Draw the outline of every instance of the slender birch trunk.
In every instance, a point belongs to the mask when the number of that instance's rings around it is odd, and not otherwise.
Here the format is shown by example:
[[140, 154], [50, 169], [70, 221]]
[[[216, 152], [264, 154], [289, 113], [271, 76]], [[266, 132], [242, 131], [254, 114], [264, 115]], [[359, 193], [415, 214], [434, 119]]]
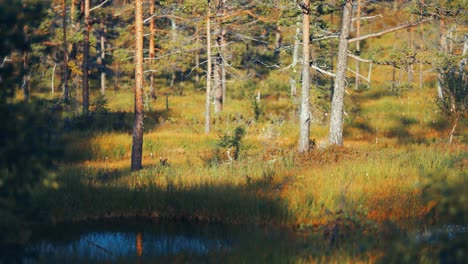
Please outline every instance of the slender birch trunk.
[[82, 111], [85, 116], [89, 113], [89, 87], [88, 72], [89, 64], [88, 66], [89, 60], [89, 37], [91, 28], [90, 19], [90, 0], [84, 0], [85, 14], [85, 22], [84, 39], [82, 69], [83, 73], [82, 86]]
[[63, 99], [65, 104], [67, 104], [69, 100], [69, 93], [68, 80], [69, 76], [68, 59], [68, 46], [67, 37], [66, 8], [66, 0], [63, 0], [62, 3], [63, 6], [62, 11], [62, 17], [63, 39], [63, 71], [62, 75], [63, 93]]
[[211, 48], [211, 5], [211, 0], [207, 0], [208, 2], [207, 20], [206, 24], [207, 52], [207, 67], [206, 88], [206, 92], [205, 115], [205, 132], [207, 135], [210, 131], [210, 119], [211, 113], [210, 115], [211, 95], [211, 77], [212, 73]]

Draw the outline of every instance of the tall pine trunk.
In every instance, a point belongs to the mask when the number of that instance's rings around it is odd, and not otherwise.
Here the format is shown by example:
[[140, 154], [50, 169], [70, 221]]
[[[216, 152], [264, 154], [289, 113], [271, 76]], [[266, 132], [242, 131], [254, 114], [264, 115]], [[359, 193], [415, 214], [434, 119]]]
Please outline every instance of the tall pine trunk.
[[136, 37], [135, 46], [135, 94], [134, 103], [135, 105], [134, 110], [135, 118], [134, 116], [133, 135], [132, 153], [131, 160], [131, 171], [137, 171], [142, 168], [142, 158], [143, 136], [144, 129], [143, 124], [144, 107], [143, 98], [143, 21], [142, 17], [143, 13], [142, 8], [142, 0], [135, 0], [135, 32], [136, 30], [135, 39]]
[[301, 92], [302, 90], [301, 97], [300, 122], [299, 151], [300, 153], [309, 151], [310, 147], [310, 125], [311, 121], [310, 110], [310, 63], [309, 65], [310, 57], [310, 0], [304, 0], [302, 7], [303, 19], [302, 23], [303, 27], [302, 39], [303, 45], [302, 83]]
[[153, 70], [150, 66], [154, 64], [155, 52], [154, 54], [155, 46], [155, 40], [154, 42], [155, 34], [155, 23], [154, 18], [153, 16], [155, 11], [155, 7], [154, 0], [149, 0], [150, 2], [150, 26], [149, 47], [149, 52], [150, 62], [149, 60], [150, 68], [150, 95], [152, 99], [156, 99], [156, 95], [154, 87], [154, 75]]
[[348, 57], [347, 50], [348, 52], [348, 41], [351, 23], [352, 13], [352, 0], [347, 0], [343, 8], [342, 22], [338, 50], [338, 59], [336, 76], [334, 86], [334, 90], [331, 107], [330, 125], [329, 134], [329, 141], [330, 145], [336, 145], [343, 146], [343, 120], [344, 102], [344, 98], [346, 83], [346, 77]]

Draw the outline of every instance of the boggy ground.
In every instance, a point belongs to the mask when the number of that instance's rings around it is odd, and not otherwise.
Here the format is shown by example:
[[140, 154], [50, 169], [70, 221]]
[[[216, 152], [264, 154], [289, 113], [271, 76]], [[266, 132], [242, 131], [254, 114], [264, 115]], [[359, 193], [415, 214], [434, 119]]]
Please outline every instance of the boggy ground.
[[[263, 102], [262, 116], [255, 121], [246, 102], [234, 99], [227, 105], [223, 114], [213, 119], [213, 132], [207, 136], [203, 132], [203, 118], [197, 107], [203, 103], [203, 95], [198, 93], [168, 98], [174, 107], [167, 110], [164, 102], [159, 101], [147, 112], [145, 129], [143, 171], [130, 173], [131, 126], [119, 124], [131, 122], [130, 108], [113, 112], [113, 105], [128, 105], [124, 102], [109, 103], [109, 112], [94, 115], [88, 120], [72, 119], [69, 132], [65, 133], [65, 154], [57, 177], [58, 189], [36, 191], [34, 201], [39, 208], [43, 208], [53, 222], [59, 222], [139, 217], [180, 221], [264, 224], [291, 227], [299, 231], [319, 233], [331, 241], [370, 234], [389, 235], [392, 229], [425, 224], [459, 223], [466, 224], [466, 207], [462, 190], [466, 184], [466, 170], [467, 160], [465, 119], [460, 122], [453, 144], [448, 144], [448, 134], [451, 128], [450, 119], [443, 117], [429, 99], [421, 97], [418, 91], [410, 91], [398, 96], [388, 94], [383, 90], [353, 92], [347, 104], [352, 106], [345, 124], [345, 147], [326, 147], [326, 123], [313, 123], [311, 134], [314, 148], [307, 154], [297, 154], [296, 146], [298, 128], [294, 112], [295, 106], [286, 98], [277, 98]], [[222, 139], [231, 136], [235, 127], [242, 127], [246, 132], [240, 143], [239, 158], [231, 161], [233, 149], [223, 148]], [[383, 255], [380, 251], [367, 258], [372, 261]], [[132, 101], [130, 93], [125, 98], [120, 92], [118, 99]]]

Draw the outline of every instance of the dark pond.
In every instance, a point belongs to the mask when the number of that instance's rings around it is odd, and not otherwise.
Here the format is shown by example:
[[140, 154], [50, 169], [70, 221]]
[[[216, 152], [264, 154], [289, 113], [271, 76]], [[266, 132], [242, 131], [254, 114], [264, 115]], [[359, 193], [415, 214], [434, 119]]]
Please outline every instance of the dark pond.
[[75, 225], [63, 225], [45, 228], [35, 232], [35, 236], [29, 245], [24, 248], [20, 254], [22, 263], [116, 263], [174, 263], [199, 262], [218, 263], [221, 259], [233, 263], [251, 262], [258, 263], [284, 263], [299, 258], [298, 246], [300, 242], [295, 234], [290, 231], [249, 225], [192, 224], [186, 223], [152, 222], [140, 221], [131, 221], [106, 223], [91, 223]]
[[[397, 236], [396, 245], [392, 238], [380, 236], [366, 236], [361, 233], [345, 237], [338, 232], [333, 241], [322, 233], [298, 232], [287, 229], [250, 225], [199, 224], [180, 222], [175, 223], [159, 221], [137, 220], [125, 220], [106, 223], [92, 223], [66, 224], [37, 228], [29, 245], [8, 251], [7, 257], [0, 262], [10, 263], [301, 263], [318, 262], [322, 263], [363, 262], [374, 262], [378, 259], [384, 257], [384, 263], [401, 263], [409, 254], [420, 258], [419, 252], [431, 252], [437, 248], [445, 248], [446, 242], [461, 236], [466, 238], [466, 228], [462, 226], [452, 226], [425, 232], [415, 232]], [[391, 244], [406, 248], [405, 254], [395, 254]], [[428, 254], [427, 258], [435, 261], [440, 260], [440, 254]]]

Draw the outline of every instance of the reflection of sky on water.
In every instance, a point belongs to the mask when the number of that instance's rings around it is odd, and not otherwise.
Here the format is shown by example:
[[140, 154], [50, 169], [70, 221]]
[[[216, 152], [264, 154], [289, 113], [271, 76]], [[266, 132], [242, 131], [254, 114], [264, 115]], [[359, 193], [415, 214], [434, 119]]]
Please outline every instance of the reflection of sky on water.
[[[98, 260], [132, 257], [138, 256], [137, 243], [137, 233], [133, 232], [93, 232], [81, 235], [78, 240], [74, 240], [67, 243], [46, 241], [38, 242], [30, 247], [30, 251], [52, 258], [55, 256], [75, 256]], [[209, 239], [201, 237], [181, 235], [172, 235], [144, 233], [141, 235], [142, 241], [142, 256], [169, 256], [184, 253], [199, 255], [204, 255], [217, 250], [225, 250], [229, 248], [229, 244], [227, 241], [218, 239]]]

